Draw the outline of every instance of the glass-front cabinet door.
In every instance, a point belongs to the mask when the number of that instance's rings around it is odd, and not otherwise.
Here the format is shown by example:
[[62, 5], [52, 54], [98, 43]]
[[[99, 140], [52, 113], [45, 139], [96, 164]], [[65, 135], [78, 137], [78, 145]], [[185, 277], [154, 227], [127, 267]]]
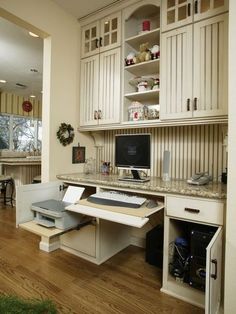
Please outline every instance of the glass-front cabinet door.
[[82, 35], [82, 42], [81, 47], [82, 51], [81, 52], [82, 58], [90, 56], [94, 54], [95, 53], [99, 52], [99, 22], [95, 22], [93, 23], [92, 23], [83, 27], [81, 37]]
[[214, 16], [221, 13], [228, 11], [228, 0], [197, 0], [195, 1], [194, 2], [194, 21], [202, 20], [203, 19]]
[[114, 48], [120, 46], [121, 38], [121, 13], [119, 12], [114, 14], [113, 14], [106, 17], [101, 20], [100, 25], [100, 34], [99, 43], [100, 51], [102, 52], [106, 50]]
[[175, 28], [180, 27], [187, 24], [192, 22], [192, 0], [165, 0], [167, 1], [162, 1], [162, 31], [166, 31]]

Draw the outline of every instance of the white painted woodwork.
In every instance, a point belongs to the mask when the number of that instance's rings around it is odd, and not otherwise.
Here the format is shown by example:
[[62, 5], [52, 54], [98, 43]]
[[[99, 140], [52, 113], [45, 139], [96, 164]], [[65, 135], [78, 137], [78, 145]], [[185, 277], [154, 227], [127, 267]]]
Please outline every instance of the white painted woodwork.
[[188, 118], [192, 117], [192, 64], [193, 60], [192, 51], [192, 26], [191, 25], [175, 30], [162, 34], [161, 51], [161, 84], [160, 119], [175, 119]]
[[214, 224], [223, 225], [224, 207], [224, 203], [222, 202], [203, 199], [197, 199], [184, 197], [172, 196], [167, 196], [166, 199], [167, 215], [170, 216], [180, 218], [184, 220], [193, 220], [198, 222]]
[[89, 24], [82, 27], [81, 34], [81, 54], [82, 58], [88, 57], [98, 53], [104, 52], [104, 51], [118, 47], [121, 43], [121, 12], [119, 11], [104, 18], [100, 20], [95, 21]]
[[[80, 126], [90, 126], [100, 124], [108, 124], [120, 122], [120, 48], [116, 48], [81, 60], [81, 80], [80, 99]], [[99, 113], [101, 118], [97, 118]]]
[[140, 228], [144, 226], [149, 220], [148, 218], [144, 217], [133, 216], [125, 214], [113, 212], [106, 210], [97, 208], [90, 206], [86, 206], [79, 204], [74, 204], [67, 207], [67, 210], [78, 213], [85, 214], [89, 216], [96, 217], [101, 219], [110, 221], [134, 227]]
[[59, 188], [62, 184], [59, 180], [55, 182], [51, 182], [38, 184], [32, 184], [24, 185], [16, 187], [16, 226], [20, 225], [19, 224], [31, 221], [34, 217], [34, 213], [31, 209], [32, 203], [42, 201], [49, 199], [55, 199], [57, 200], [62, 199], [63, 193]]
[[101, 119], [97, 120], [99, 124], [107, 124], [118, 123], [120, 120], [120, 85], [121, 87], [120, 78], [120, 48], [116, 48], [105, 52], [100, 54], [100, 64], [99, 83], [100, 81], [99, 90], [99, 104], [98, 108], [101, 112]]
[[88, 255], [95, 257], [96, 255], [96, 225], [94, 225], [90, 224], [90, 225], [85, 226], [78, 230], [72, 230], [62, 235], [61, 234], [60, 241], [62, 246], [65, 246], [81, 252]]
[[[221, 302], [221, 281], [222, 275], [221, 277], [222, 271], [222, 251], [223, 231], [220, 226], [217, 231], [208, 246], [206, 250], [207, 254], [206, 273], [206, 287], [205, 310], [205, 314], [213, 314], [218, 313], [220, 308]], [[218, 278], [214, 278], [211, 276], [216, 274]], [[217, 267], [213, 262], [215, 261], [217, 263]]]
[[209, 18], [228, 11], [229, 5], [228, 0], [198, 0], [197, 3], [197, 12], [199, 13], [194, 13], [194, 21], [198, 21], [207, 18]]
[[97, 21], [94, 22], [88, 25], [82, 27], [81, 36], [81, 54], [82, 58], [91, 56], [99, 52], [99, 22]]
[[91, 57], [81, 60], [81, 64], [80, 87], [80, 126], [87, 126], [97, 124], [97, 120], [95, 120], [95, 111], [98, 111], [99, 101], [99, 56], [98, 54]]
[[99, 161], [104, 160], [109, 160], [115, 172], [115, 159], [114, 155], [115, 151], [115, 144], [114, 139], [116, 134], [151, 133], [151, 168], [150, 175], [160, 177], [162, 176], [163, 157], [164, 150], [170, 151], [170, 177], [173, 179], [181, 179], [185, 180], [197, 172], [209, 172], [212, 176], [214, 181], [220, 181], [222, 172], [227, 166], [227, 155], [223, 140], [224, 126], [215, 124], [217, 125], [177, 126], [166, 128], [146, 128], [122, 130], [105, 131], [104, 142], [104, 148], [101, 148], [98, 155]]
[[228, 84], [227, 72], [228, 66], [228, 18], [228, 14], [224, 14], [194, 24], [194, 76], [193, 99], [197, 97], [197, 108], [193, 108], [193, 117], [218, 116], [225, 115], [227, 114], [228, 94], [227, 88]]
[[228, 0], [185, 0], [181, 1], [173, 0], [162, 1], [162, 31], [168, 31], [172, 29], [184, 26], [193, 22], [199, 21], [204, 19], [209, 18], [228, 11]]
[[[162, 17], [162, 31], [167, 31], [172, 29], [175, 28], [183, 26], [192, 22], [193, 18], [193, 1], [191, 0], [180, 1], [174, 0], [165, 0], [167, 1], [162, 1], [162, 11], [161, 9]], [[190, 5], [190, 10], [188, 13], [188, 8]]]

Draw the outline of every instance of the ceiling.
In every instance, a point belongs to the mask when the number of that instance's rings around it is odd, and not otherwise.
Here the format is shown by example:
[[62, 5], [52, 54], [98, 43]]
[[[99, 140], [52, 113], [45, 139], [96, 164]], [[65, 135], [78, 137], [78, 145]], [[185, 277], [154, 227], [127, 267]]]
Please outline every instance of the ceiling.
[[[35, 38], [29, 35], [28, 31], [0, 17], [0, 80], [7, 80], [5, 84], [0, 82], [0, 91], [3, 91], [19, 95], [23, 95], [28, 97], [33, 94], [40, 99], [42, 94], [43, 53], [43, 40], [39, 38]], [[73, 0], [51, 0], [54, 2], [67, 12], [77, 18], [80, 18], [106, 6], [120, 0], [96, 0], [91, 1]], [[38, 72], [33, 71], [35, 68]], [[20, 84], [24, 86], [15, 85], [17, 84]]]

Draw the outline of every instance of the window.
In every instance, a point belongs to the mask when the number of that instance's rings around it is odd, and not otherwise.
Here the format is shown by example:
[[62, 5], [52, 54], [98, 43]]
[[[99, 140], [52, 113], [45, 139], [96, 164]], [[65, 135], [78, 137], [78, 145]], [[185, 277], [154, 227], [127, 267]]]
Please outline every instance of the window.
[[40, 120], [29, 118], [17, 116], [9, 115], [0, 115], [0, 149], [7, 149], [17, 151], [32, 151], [36, 149], [41, 150], [42, 132], [42, 123]]

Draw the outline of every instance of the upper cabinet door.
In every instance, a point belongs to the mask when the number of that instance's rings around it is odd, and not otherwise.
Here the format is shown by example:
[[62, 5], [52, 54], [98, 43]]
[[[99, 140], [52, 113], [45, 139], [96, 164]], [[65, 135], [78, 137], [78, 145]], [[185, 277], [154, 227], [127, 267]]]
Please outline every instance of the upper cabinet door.
[[99, 91], [99, 110], [98, 114], [99, 124], [105, 124], [116, 123], [120, 122], [120, 85], [121, 87], [120, 80], [120, 48], [116, 48], [105, 52], [100, 54], [100, 76], [99, 80], [100, 84]]
[[214, 116], [227, 115], [227, 85], [228, 52], [228, 14], [223, 14], [194, 24], [194, 83], [193, 98], [194, 102], [193, 115], [195, 117]]
[[81, 39], [82, 40], [81, 47], [81, 52], [82, 58], [85, 57], [87, 57], [99, 52], [99, 22], [97, 21], [95, 22], [90, 24], [83, 27], [82, 26]]
[[170, 30], [194, 22], [207, 18], [212, 17], [224, 12], [228, 11], [228, 0], [167, 0], [162, 2], [162, 31]]
[[169, 119], [188, 118], [192, 117], [192, 25], [191, 25], [162, 34], [161, 53], [161, 106], [161, 119]]
[[100, 52], [106, 51], [106, 50], [118, 47], [121, 43], [121, 12], [117, 12], [119, 13], [112, 14], [101, 20], [100, 25], [100, 35], [99, 42]]
[[98, 54], [91, 57], [81, 60], [81, 65], [80, 88], [79, 90], [80, 94], [80, 126], [84, 126], [97, 125], [98, 123], [98, 106], [99, 98], [98, 100], [99, 80], [99, 54]]
[[196, 0], [198, 1], [194, 1], [194, 21], [198, 21], [207, 18], [212, 17], [221, 13], [228, 11], [228, 0]]
[[192, 0], [164, 0], [166, 1], [162, 1], [162, 31], [166, 31], [175, 28], [191, 23], [193, 20], [193, 14], [192, 16], [193, 9], [192, 4]]

